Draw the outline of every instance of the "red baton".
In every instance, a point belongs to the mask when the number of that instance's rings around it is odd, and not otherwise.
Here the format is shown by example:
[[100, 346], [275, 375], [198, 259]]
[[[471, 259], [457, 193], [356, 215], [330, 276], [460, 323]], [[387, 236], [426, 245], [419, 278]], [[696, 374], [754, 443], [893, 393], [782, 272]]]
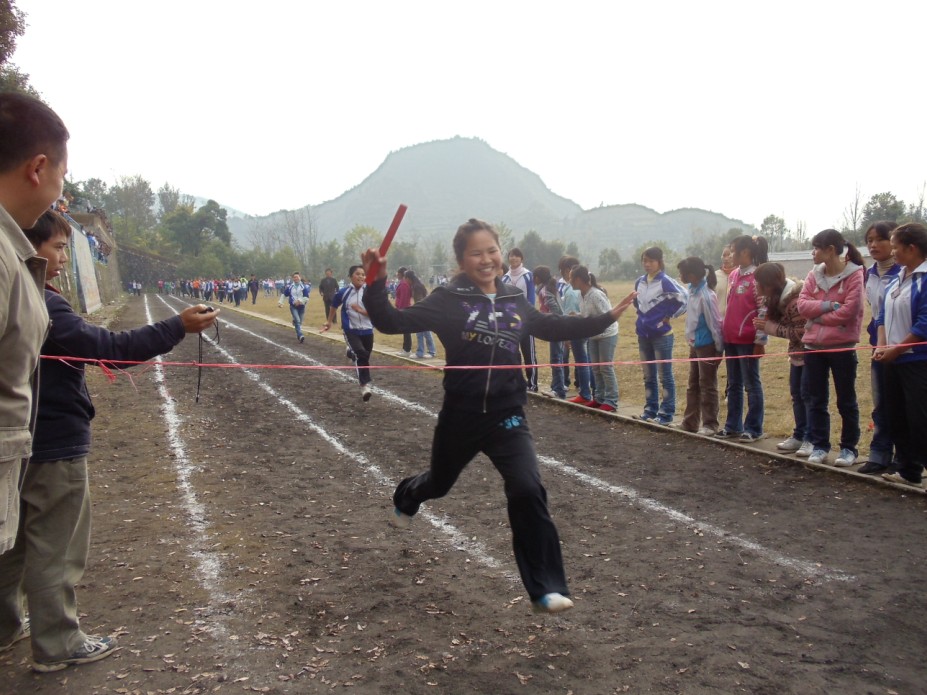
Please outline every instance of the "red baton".
[[[391, 224], [379, 248], [379, 256], [385, 257], [407, 209], [406, 204], [400, 204], [395, 214]], [[367, 286], [372, 285], [378, 274], [380, 266], [379, 261], [375, 260], [371, 264], [366, 279]]]

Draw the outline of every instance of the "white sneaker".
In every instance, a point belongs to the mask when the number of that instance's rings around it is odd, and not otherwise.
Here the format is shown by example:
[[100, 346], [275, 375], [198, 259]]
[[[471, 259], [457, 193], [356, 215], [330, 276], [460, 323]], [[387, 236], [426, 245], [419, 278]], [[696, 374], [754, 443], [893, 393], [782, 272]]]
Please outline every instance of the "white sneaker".
[[533, 611], [537, 613], [559, 613], [573, 608], [574, 604], [570, 599], [558, 593], [549, 593], [537, 600], [532, 602]]
[[703, 426], [698, 429], [697, 434], [704, 436], [712, 436], [715, 434], [716, 430], [706, 426]]
[[411, 351], [399, 351], [399, 356], [403, 357], [408, 358], [412, 355]]
[[369, 385], [365, 384], [362, 388], [362, 398], [364, 402], [368, 402], [372, 395], [372, 391]]
[[776, 448], [780, 451], [792, 453], [798, 451], [804, 443], [794, 437], [789, 437], [789, 438], [777, 444]]
[[813, 451], [813, 444], [809, 441], [804, 441], [799, 449], [795, 453], [796, 456], [803, 457], [809, 457]]
[[823, 464], [827, 457], [827, 451], [820, 449], [813, 449], [813, 450], [808, 459], [809, 463], [816, 464]]
[[852, 450], [846, 449], [841, 449], [840, 454], [834, 461], [834, 466], [839, 467], [849, 467], [855, 465], [857, 457]]

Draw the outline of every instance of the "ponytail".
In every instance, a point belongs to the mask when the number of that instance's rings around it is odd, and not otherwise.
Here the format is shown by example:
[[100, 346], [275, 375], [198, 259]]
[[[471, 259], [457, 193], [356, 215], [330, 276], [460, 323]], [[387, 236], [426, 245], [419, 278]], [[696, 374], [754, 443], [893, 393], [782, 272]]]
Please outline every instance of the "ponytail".
[[732, 240], [731, 247], [735, 252], [739, 252], [745, 249], [749, 250], [753, 265], [759, 265], [768, 262], [768, 243], [765, 237], [761, 236], [753, 236], [741, 235]]

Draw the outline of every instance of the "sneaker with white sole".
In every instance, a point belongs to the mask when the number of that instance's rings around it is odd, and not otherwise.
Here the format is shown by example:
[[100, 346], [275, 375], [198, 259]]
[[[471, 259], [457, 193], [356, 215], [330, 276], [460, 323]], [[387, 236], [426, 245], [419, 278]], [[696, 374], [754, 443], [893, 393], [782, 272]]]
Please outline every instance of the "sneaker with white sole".
[[362, 385], [362, 398], [364, 402], [368, 402], [372, 395], [372, 391], [368, 384]]
[[798, 451], [804, 443], [794, 437], [790, 437], [782, 442], [777, 443], [776, 448], [780, 451], [790, 453]]
[[923, 488], [923, 482], [910, 480], [901, 475], [898, 471], [893, 473], [885, 473], [881, 474], [881, 478], [887, 481], [916, 487]]
[[827, 451], [820, 449], [813, 449], [812, 453], [810, 454], [808, 459], [809, 463], [816, 464], [823, 464], [827, 457]]
[[856, 464], [856, 454], [851, 450], [843, 448], [840, 452], [839, 456], [834, 460], [834, 466], [839, 467], [849, 467]]
[[550, 613], [550, 614], [562, 612], [570, 609], [574, 607], [574, 603], [568, 598], [559, 593], [549, 593], [532, 602], [533, 611], [536, 613]]
[[413, 517], [402, 512], [398, 508], [394, 508], [393, 513], [390, 515], [389, 522], [394, 528], [405, 529], [409, 527]]
[[808, 457], [812, 454], [814, 447], [810, 441], [804, 441], [799, 449], [795, 453], [796, 456], [803, 457]]
[[703, 426], [698, 429], [697, 434], [704, 436], [714, 436], [717, 431], [707, 426]]
[[81, 665], [98, 661], [111, 655], [115, 651], [116, 643], [111, 637], [101, 637], [87, 636], [83, 645], [68, 658], [52, 662], [32, 662], [33, 671], [44, 673], [59, 671], [72, 665]]
[[18, 642], [31, 636], [30, 620], [27, 616], [23, 621], [17, 633], [13, 635], [10, 639], [0, 644], [0, 653], [6, 652], [12, 649]]

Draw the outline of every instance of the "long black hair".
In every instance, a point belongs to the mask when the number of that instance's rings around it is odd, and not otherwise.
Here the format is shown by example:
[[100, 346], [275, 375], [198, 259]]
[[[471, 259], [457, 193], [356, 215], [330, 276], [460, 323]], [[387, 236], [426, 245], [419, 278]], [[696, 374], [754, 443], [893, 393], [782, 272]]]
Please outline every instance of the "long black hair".
[[746, 249], [749, 250], [753, 265], [759, 265], [768, 262], [768, 243], [765, 237], [761, 236], [754, 237], [746, 235], [742, 235], [735, 238], [731, 241], [730, 246], [736, 254]]
[[709, 264], [705, 264], [701, 258], [692, 256], [685, 258], [676, 265], [681, 277], [688, 275], [706, 279], [708, 287], [713, 290], [717, 287], [717, 279], [715, 269]]
[[865, 264], [859, 250], [851, 243], [847, 242], [841, 233], [834, 229], [825, 229], [818, 233], [810, 240], [813, 247], [823, 249], [833, 246], [838, 257], [843, 254], [845, 247], [846, 251], [845, 259], [864, 268]]

